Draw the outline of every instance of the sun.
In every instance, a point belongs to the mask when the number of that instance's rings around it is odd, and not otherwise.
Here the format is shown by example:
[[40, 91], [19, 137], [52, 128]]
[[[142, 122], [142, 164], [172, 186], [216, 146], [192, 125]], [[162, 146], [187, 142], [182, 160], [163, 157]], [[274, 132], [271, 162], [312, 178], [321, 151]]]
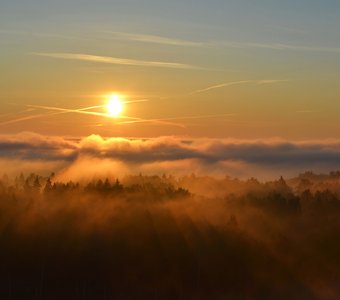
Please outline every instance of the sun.
[[109, 100], [106, 107], [107, 111], [110, 116], [115, 118], [119, 116], [123, 110], [123, 104], [118, 95], [111, 95], [109, 98]]

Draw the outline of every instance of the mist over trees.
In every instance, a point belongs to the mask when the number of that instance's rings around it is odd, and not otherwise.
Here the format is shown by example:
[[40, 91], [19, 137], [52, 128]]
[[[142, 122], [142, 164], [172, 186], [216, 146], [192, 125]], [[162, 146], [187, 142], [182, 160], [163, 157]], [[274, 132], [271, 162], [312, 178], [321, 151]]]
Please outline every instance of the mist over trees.
[[306, 172], [293, 179], [280, 178], [271, 182], [259, 182], [255, 177], [245, 181], [228, 177], [220, 179], [190, 175], [182, 177], [137, 175], [120, 178], [100, 178], [87, 182], [57, 182], [55, 176], [45, 177], [34, 174], [17, 176], [13, 178], [4, 175], [0, 181], [0, 299], [340, 299], [340, 171], [322, 175]]

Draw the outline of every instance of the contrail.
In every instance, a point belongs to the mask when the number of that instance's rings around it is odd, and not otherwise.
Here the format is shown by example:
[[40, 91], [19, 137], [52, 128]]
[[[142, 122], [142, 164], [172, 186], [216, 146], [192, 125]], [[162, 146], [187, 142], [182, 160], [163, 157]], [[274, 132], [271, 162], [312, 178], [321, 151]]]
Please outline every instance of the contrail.
[[[58, 112], [44, 114], [40, 114], [23, 117], [17, 118], [12, 120], [1, 122], [0, 125], [5, 125], [12, 124], [29, 120], [40, 118], [57, 115], [61, 114], [70, 113], [70, 111], [64, 110], [60, 111], [59, 109]], [[98, 108], [103, 106], [92, 106], [90, 107], [89, 107], [78, 109], [80, 112], [88, 110]], [[27, 107], [36, 108], [41, 108], [43, 107], [32, 105], [27, 105]], [[55, 110], [57, 109], [52, 109]], [[26, 110], [29, 111], [31, 110]]]
[[1, 122], [0, 125], [7, 125], [12, 124], [29, 120], [45, 117], [50, 116], [61, 114], [61, 112], [56, 113], [54, 112], [55, 113], [42, 114], [34, 115], [23, 117], [17, 118], [12, 120]]
[[[59, 111], [57, 112], [44, 114], [40, 114], [23, 117], [17, 118], [12, 120], [1, 122], [0, 125], [4, 125], [16, 123], [29, 120], [51, 116], [62, 114], [69, 113], [68, 111]], [[26, 106], [31, 108], [24, 111], [22, 112], [29, 112], [37, 108], [42, 108], [39, 106], [32, 105], [28, 105]], [[102, 106], [90, 106], [92, 107], [88, 107], [79, 109], [79, 111], [84, 111], [101, 107]]]
[[19, 112], [13, 113], [11, 113], [1, 114], [0, 117], [3, 118], [11, 116], [17, 116], [21, 114], [24, 114], [25, 113], [34, 111], [36, 109], [26, 109], [24, 110]]
[[171, 96], [160, 97], [159, 99], [163, 99], [161, 100], [168, 99], [182, 97], [195, 95], [196, 94], [204, 93], [213, 90], [231, 86], [245, 84], [250, 84], [261, 85], [272, 84], [281, 82], [285, 82], [289, 81], [289, 80], [265, 79], [263, 80], [245, 80], [229, 82], [218, 84], [190, 92]]
[[[91, 110], [93, 109], [104, 108], [107, 106], [105, 105], [102, 105], [98, 106], [93, 106], [77, 109], [76, 111], [81, 111], [79, 112]], [[136, 103], [140, 102], [144, 102], [151, 101], [148, 99], [138, 99], [140, 100], [123, 101], [120, 102], [123, 104]], [[71, 112], [70, 110], [70, 113], [75, 111], [73, 109]], [[33, 105], [29, 105], [27, 106], [31, 106]], [[45, 108], [46, 109], [47, 109], [46, 105]], [[65, 113], [67, 113], [66, 110]], [[43, 107], [38, 107], [41, 108]], [[56, 109], [55, 107], [54, 109]]]
[[243, 84], [253, 82], [249, 80], [245, 80], [243, 81], [238, 81], [226, 83], [224, 83], [212, 86], [202, 89], [197, 90], [190, 93], [190, 94], [194, 94], [206, 92], [212, 90], [221, 88], [236, 85]]
[[[40, 114], [23, 117], [17, 118], [12, 120], [1, 122], [0, 125], [5, 125], [12, 124], [29, 120], [46, 117], [62, 114], [64, 114], [74, 112], [66, 109], [50, 108], [42, 106], [31, 105], [27, 105], [27, 107], [44, 109], [53, 110], [58, 112], [44, 114]], [[79, 113], [85, 112], [87, 110], [103, 107], [101, 106], [93, 106], [89, 107], [83, 108], [76, 110]]]
[[[217, 114], [213, 115], [194, 116], [182, 117], [163, 118], [151, 119], [146, 119], [133, 117], [123, 116], [119, 116], [115, 119], [128, 119], [131, 121], [123, 121], [116, 124], [125, 124], [146, 123], [157, 123], [166, 125], [170, 125], [178, 127], [185, 128], [185, 126], [181, 124], [170, 122], [169, 121], [177, 120], [194, 119], [211, 118], [215, 117], [228, 116], [233, 116], [233, 114]], [[92, 112], [86, 111], [90, 109], [98, 108], [98, 106], [94, 107], [95, 106], [78, 109], [69, 109], [53, 107], [45, 106], [41, 106], [31, 105], [28, 107], [31, 107], [51, 110], [55, 110], [68, 113], [77, 113], [90, 115], [108, 117], [112, 118], [112, 116], [106, 113]]]
[[[53, 111], [55, 113], [40, 114], [18, 118], [0, 123], [0, 125], [5, 125], [34, 119], [57, 115], [59, 114], [74, 113], [111, 118], [112, 118], [111, 114], [91, 111], [88, 110], [102, 108], [106, 105], [96, 106], [91, 106], [83, 108], [77, 109], [71, 109], [56, 107], [37, 105], [27, 105], [27, 107], [37, 109], [41, 109]], [[126, 124], [148, 123], [152, 123], [175, 126], [182, 128], [187, 128], [182, 124], [176, 123], [170, 121], [181, 120], [194, 119], [211, 118], [223, 116], [232, 116], [232, 114], [221, 114], [217, 115], [210, 115], [178, 117], [165, 118], [145, 119], [136, 117], [122, 116], [118, 116], [113, 119], [126, 119], [130, 121], [122, 121], [115, 124], [119, 125]], [[122, 103], [130, 103], [150, 101], [147, 99], [141, 99], [139, 100], [126, 101]]]
[[[105, 117], [112, 118], [111, 114], [96, 112], [88, 111], [88, 110], [96, 108], [100, 108], [104, 106], [94, 106], [78, 109], [70, 109], [55, 107], [46, 106], [34, 105], [26, 105], [29, 107], [42, 109], [49, 110], [57, 111], [61, 113], [76, 113], [88, 115]], [[114, 119], [127, 119], [135, 121], [136, 123], [151, 122], [161, 124], [170, 125], [180, 127], [184, 127], [183, 125], [171, 122], [165, 122], [168, 120], [157, 120], [159, 119], [151, 120], [141, 118], [125, 116], [116, 116], [118, 117], [114, 117]], [[140, 100], [136, 100], [134, 101], [128, 101], [129, 103], [137, 101], [140, 102]], [[116, 124], [120, 124], [125, 122], [120, 122]]]
[[121, 102], [124, 104], [134, 103], [141, 102], [147, 102], [151, 100], [147, 99], [140, 99], [138, 100], [124, 101]]
[[142, 120], [128, 121], [120, 122], [117, 124], [130, 124], [147, 122], [164, 121], [180, 120], [195, 119], [213, 118], [218, 117], [234, 116], [234, 114], [216, 114], [214, 115], [207, 115], [189, 116], [180, 117], [162, 118], [158, 119]]
[[[100, 108], [104, 106], [94, 106], [78, 109], [70, 109], [55, 107], [46, 106], [34, 105], [27, 105], [28, 107], [37, 108], [48, 110], [61, 111], [59, 112], [70, 113], [76, 113], [88, 115], [105, 117], [112, 118], [112, 116], [110, 114], [106, 113], [95, 112], [89, 111], [88, 110], [96, 108]], [[116, 119], [126, 119], [137, 120], [141, 120], [141, 118], [136, 118], [124, 116], [117, 116]]]
[[282, 82], [286, 82], [289, 80], [283, 80], [270, 79], [266, 80], [246, 80], [230, 82], [220, 84], [211, 86], [206, 88], [197, 90], [192, 92], [187, 95], [190, 95], [200, 93], [207, 92], [211, 90], [217, 89], [230, 86], [243, 84], [252, 83], [259, 85], [270, 84], [272, 84]]

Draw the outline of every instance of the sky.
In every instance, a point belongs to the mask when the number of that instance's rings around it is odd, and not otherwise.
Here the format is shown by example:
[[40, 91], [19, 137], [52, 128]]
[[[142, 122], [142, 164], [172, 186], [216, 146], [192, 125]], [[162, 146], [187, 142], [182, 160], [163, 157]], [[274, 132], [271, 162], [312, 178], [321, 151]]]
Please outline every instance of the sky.
[[[221, 244], [229, 245], [209, 222], [201, 231], [192, 221], [192, 216], [199, 215], [198, 225], [216, 219], [220, 213], [206, 196], [193, 198], [193, 204], [180, 201], [174, 204], [179, 213], [178, 221], [155, 201], [158, 216], [152, 216], [142, 194], [132, 192], [143, 200], [137, 204], [127, 196], [120, 209], [117, 205], [120, 195], [114, 195], [114, 202], [95, 201], [86, 207], [90, 195], [74, 198], [76, 202], [44, 201], [33, 202], [37, 187], [28, 202], [19, 203], [17, 195], [26, 194], [28, 179], [22, 191], [15, 188], [15, 177], [23, 173], [27, 179], [33, 173], [48, 177], [54, 182], [93, 182], [98, 179], [124, 182], [124, 177], [132, 175], [156, 176], [171, 175], [177, 178], [184, 176], [249, 179], [256, 178], [261, 181], [293, 178], [304, 172], [326, 173], [340, 169], [340, 0], [0, 0], [0, 190], [4, 190], [0, 224], [1, 236], [12, 240], [11, 232], [18, 232], [18, 241], [28, 241], [29, 253], [33, 253], [31, 245], [39, 245], [38, 254], [44, 245], [55, 245], [39, 241], [40, 227], [52, 229], [58, 238], [67, 231], [66, 239], [78, 242], [74, 254], [81, 253], [82, 240], [72, 234], [71, 225], [78, 220], [88, 219], [89, 223], [75, 223], [79, 229], [90, 228], [90, 241], [100, 241], [96, 248], [86, 248], [83, 253], [96, 253], [100, 246], [126, 244], [124, 239], [102, 241], [93, 234], [102, 226], [104, 232], [125, 231], [141, 225], [141, 234], [150, 239], [140, 216], [146, 216], [152, 226], [169, 233], [169, 241], [155, 243], [164, 253], [165, 266], [172, 260], [171, 253], [179, 253], [180, 264], [191, 251], [179, 252], [176, 247], [195, 231], [211, 245], [215, 236]], [[267, 238], [257, 243], [267, 248], [271, 241], [291, 251], [283, 230], [286, 225], [277, 220], [273, 224], [282, 238], [277, 239], [269, 227]], [[193, 290], [188, 271], [192, 261], [178, 269], [165, 267], [184, 280], [180, 284], [181, 294]], [[131, 212], [123, 209], [127, 204], [133, 213], [137, 205], [136, 223], [118, 223], [111, 228], [97, 221], [103, 216], [111, 221], [115, 216], [108, 211], [118, 212], [116, 220], [128, 218]], [[39, 290], [34, 287], [34, 294], [42, 298], [50, 284], [42, 275], [51, 271], [34, 263], [35, 269], [42, 272], [30, 282], [38, 283]], [[208, 194], [215, 194], [216, 182], [208, 180], [192, 180], [193, 194], [203, 184]], [[176, 234], [182, 223], [190, 225], [189, 230], [175, 240], [165, 221], [172, 218]], [[249, 278], [261, 279], [261, 296], [264, 291], [266, 274], [238, 271], [232, 263], [233, 269]], [[278, 261], [278, 252], [273, 248], [271, 254], [280, 264], [271, 269], [277, 274], [284, 264], [292, 265], [293, 261], [287, 256], [283, 261]], [[256, 224], [242, 219], [253, 227], [240, 241], [257, 241]], [[74, 282], [81, 293], [91, 295], [85, 284], [91, 279], [86, 276]], [[312, 281], [309, 275], [307, 280], [329, 296], [332, 291], [321, 281]], [[158, 288], [152, 289], [153, 277], [148, 275], [150, 285], [139, 285], [138, 289], [163, 294]], [[59, 204], [64, 205], [56, 213], [56, 226], [46, 220]], [[141, 178], [141, 189], [153, 191], [156, 186]], [[237, 198], [232, 195], [228, 198], [216, 198], [225, 208], [229, 198], [233, 207]], [[253, 260], [246, 248], [246, 257], [254, 267], [268, 260]], [[265, 227], [266, 216], [254, 209], [261, 219], [257, 227]], [[325, 191], [314, 198], [325, 197], [325, 204], [334, 199]], [[206, 262], [198, 260], [197, 271], [206, 270]], [[9, 291], [12, 295], [13, 269], [8, 277]], [[304, 249], [296, 253], [313, 259], [313, 255]], [[72, 208], [85, 206], [84, 217]], [[147, 270], [164, 270], [156, 264], [148, 265]], [[167, 274], [165, 282], [174, 287], [176, 283]], [[314, 234], [321, 228], [316, 227], [307, 239], [316, 241]], [[132, 270], [137, 277], [138, 266], [146, 266], [145, 259]], [[102, 285], [106, 294], [112, 277]], [[331, 279], [336, 273], [326, 264]], [[307, 224], [305, 217], [295, 222], [298, 230], [300, 221]], [[301, 273], [289, 272], [301, 281]], [[271, 295], [274, 288], [270, 286], [265, 294]], [[11, 212], [8, 216], [3, 213], [3, 206]], [[251, 293], [256, 285], [247, 283]], [[279, 279], [288, 276], [288, 267]], [[78, 257], [71, 265], [80, 266]], [[130, 245], [141, 245], [140, 240], [134, 241]], [[60, 192], [59, 198], [65, 198], [67, 193]], [[325, 256], [320, 256], [317, 261], [324, 262]], [[212, 257], [213, 266], [220, 261]], [[214, 287], [208, 279], [209, 291]], [[277, 280], [274, 285], [286, 286]], [[333, 184], [339, 186], [337, 175]], [[252, 211], [243, 213], [246, 219]], [[43, 255], [49, 261], [49, 251]], [[84, 266], [92, 266], [91, 259]], [[124, 269], [124, 277], [131, 277]], [[325, 189], [320, 180], [319, 189]], [[317, 270], [312, 264], [308, 270]], [[233, 191], [226, 188], [225, 195]], [[153, 249], [143, 245], [142, 249]], [[274, 192], [267, 197], [277, 196]]]
[[[16, 134], [27, 131], [43, 135], [85, 137], [94, 134], [106, 137], [144, 137], [177, 136], [195, 138], [212, 138], [259, 139], [280, 138], [288, 140], [337, 139], [340, 128], [340, 17], [340, 1], [290, 0], [285, 1], [271, 0], [175, 0], [169, 1], [157, 0], [56, 0], [13, 0], [0, 2], [0, 134]], [[93, 109], [100, 114], [93, 114], [56, 110], [61, 109], [75, 110], [95, 106], [104, 106], [109, 94], [118, 94], [126, 103], [122, 114], [130, 119], [106, 117], [105, 107]]]

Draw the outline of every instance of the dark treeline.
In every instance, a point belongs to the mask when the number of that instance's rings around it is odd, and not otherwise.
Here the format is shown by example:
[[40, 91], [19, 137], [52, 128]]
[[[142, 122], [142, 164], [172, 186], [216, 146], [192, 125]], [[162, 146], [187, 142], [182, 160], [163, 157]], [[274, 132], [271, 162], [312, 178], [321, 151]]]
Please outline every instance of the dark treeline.
[[55, 176], [44, 177], [33, 174], [14, 178], [3, 177], [0, 182], [0, 299], [168, 299], [340, 299], [340, 172], [333, 172], [327, 175], [318, 175], [308, 172], [288, 180], [281, 178], [271, 182], [262, 183], [254, 178], [244, 181], [227, 177], [220, 179], [192, 175], [179, 178], [171, 176], [131, 176], [120, 179], [112, 178], [95, 180], [88, 182], [58, 182]]

